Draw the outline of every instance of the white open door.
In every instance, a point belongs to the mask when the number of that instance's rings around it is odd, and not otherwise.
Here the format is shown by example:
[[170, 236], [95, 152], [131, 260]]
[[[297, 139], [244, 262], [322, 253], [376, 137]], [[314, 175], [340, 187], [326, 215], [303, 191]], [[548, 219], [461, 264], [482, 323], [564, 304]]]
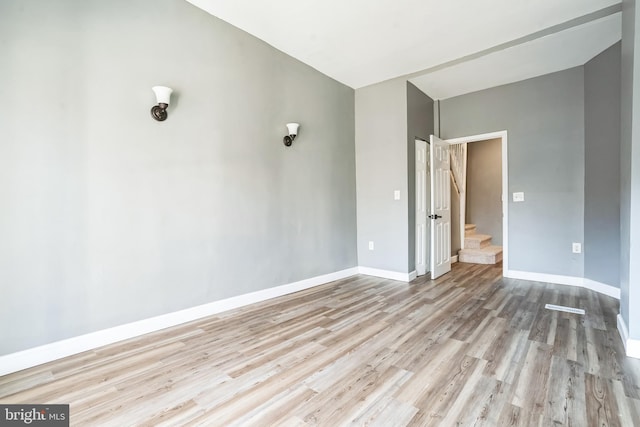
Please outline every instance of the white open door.
[[449, 144], [437, 137], [430, 135], [430, 164], [431, 186], [431, 207], [429, 216], [431, 223], [431, 280], [451, 271], [451, 251], [450, 246], [451, 238], [450, 175]]
[[427, 270], [427, 261], [428, 245], [431, 244], [427, 241], [428, 229], [429, 225], [427, 215], [428, 206], [427, 205], [427, 170], [428, 158], [427, 141], [415, 140], [415, 155], [416, 195], [415, 199], [416, 217], [416, 238], [415, 259], [417, 276], [425, 275]]

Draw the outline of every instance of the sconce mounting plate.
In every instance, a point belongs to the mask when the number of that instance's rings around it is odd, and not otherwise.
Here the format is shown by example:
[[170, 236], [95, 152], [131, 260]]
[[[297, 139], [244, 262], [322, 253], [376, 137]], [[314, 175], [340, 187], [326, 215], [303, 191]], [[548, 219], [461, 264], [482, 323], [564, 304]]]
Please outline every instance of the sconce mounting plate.
[[167, 119], [168, 115], [166, 110], [168, 106], [168, 104], [161, 103], [157, 105], [156, 105], [151, 108], [151, 116], [157, 121], [163, 121]]
[[292, 137], [288, 135], [286, 135], [283, 139], [284, 145], [288, 147], [292, 145], [292, 143], [295, 138], [295, 136]]

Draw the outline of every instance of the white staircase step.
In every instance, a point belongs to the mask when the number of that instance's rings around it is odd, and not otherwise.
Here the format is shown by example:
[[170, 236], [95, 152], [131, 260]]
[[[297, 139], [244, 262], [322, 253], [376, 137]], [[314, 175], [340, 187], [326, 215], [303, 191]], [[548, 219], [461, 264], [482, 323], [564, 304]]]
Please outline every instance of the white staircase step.
[[501, 261], [503, 253], [501, 246], [488, 246], [478, 249], [461, 249], [458, 253], [458, 261], [460, 262], [480, 264], [495, 264]]
[[490, 245], [492, 237], [491, 235], [477, 234], [471, 235], [465, 235], [464, 245], [464, 249], [478, 249], [483, 248]]
[[474, 224], [465, 224], [465, 237], [471, 235], [476, 234], [476, 225]]

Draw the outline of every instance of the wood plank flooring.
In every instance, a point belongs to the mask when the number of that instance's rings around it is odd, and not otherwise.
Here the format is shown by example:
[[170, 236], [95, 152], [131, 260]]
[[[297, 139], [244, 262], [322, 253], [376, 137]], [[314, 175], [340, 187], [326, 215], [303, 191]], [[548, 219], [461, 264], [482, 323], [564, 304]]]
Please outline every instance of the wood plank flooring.
[[[73, 426], [313, 426], [369, 425], [382, 426], [640, 426], [640, 360], [626, 358], [616, 327], [618, 301], [585, 289], [501, 278], [502, 266], [457, 263], [452, 272], [434, 281], [422, 277], [409, 284], [365, 276], [353, 277], [88, 352], [0, 378], [0, 403], [70, 403]], [[585, 316], [544, 309], [547, 303], [586, 309]]]

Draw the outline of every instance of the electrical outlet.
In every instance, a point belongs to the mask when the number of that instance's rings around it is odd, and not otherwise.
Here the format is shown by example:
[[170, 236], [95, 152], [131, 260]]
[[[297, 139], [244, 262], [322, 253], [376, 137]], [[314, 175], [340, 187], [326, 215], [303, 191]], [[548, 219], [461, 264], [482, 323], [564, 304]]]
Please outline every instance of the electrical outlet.
[[513, 202], [522, 202], [525, 200], [524, 197], [524, 192], [514, 192], [513, 195]]
[[581, 253], [581, 243], [577, 243], [575, 242], [573, 243], [572, 244], [572, 252], [577, 254]]
[[373, 241], [369, 241], [368, 245], [368, 249], [370, 250], [374, 250], [374, 243]]

